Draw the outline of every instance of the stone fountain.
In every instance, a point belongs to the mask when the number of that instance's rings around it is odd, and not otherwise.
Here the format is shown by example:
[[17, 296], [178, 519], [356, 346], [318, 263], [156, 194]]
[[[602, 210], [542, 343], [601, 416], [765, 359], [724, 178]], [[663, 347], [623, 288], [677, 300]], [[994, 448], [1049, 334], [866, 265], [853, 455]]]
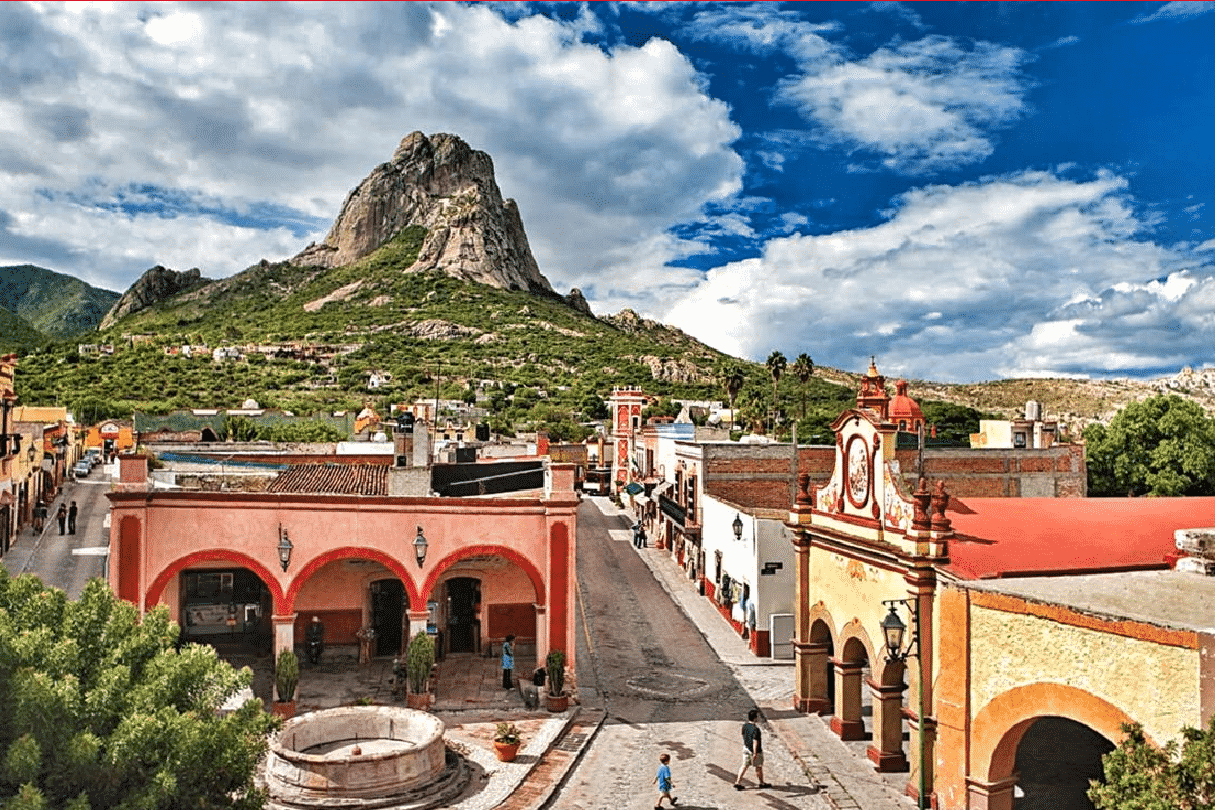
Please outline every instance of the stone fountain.
[[416, 810], [449, 805], [468, 787], [471, 776], [464, 758], [444, 744], [444, 722], [427, 712], [388, 706], [350, 706], [311, 712], [288, 721], [271, 744], [265, 768], [265, 783], [270, 795], [269, 808], [396, 808], [400, 810]]

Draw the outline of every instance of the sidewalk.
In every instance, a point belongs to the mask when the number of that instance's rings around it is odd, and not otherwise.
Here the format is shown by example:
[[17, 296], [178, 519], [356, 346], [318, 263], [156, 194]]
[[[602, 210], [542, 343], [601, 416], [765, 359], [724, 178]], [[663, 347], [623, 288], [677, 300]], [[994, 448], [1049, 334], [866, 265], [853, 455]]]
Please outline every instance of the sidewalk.
[[[757, 657], [711, 603], [699, 594], [667, 551], [649, 546], [637, 552], [674, 601], [694, 623], [722, 661], [730, 667], [739, 683], [750, 695], [772, 729], [811, 778], [825, 788], [823, 795], [840, 810], [909, 810], [915, 803], [902, 792], [907, 779], [906, 773], [882, 774], [876, 772], [864, 753], [864, 744], [842, 742], [830, 731], [824, 718], [793, 710], [794, 677], [793, 662]], [[617, 508], [604, 498], [595, 498], [595, 503], [606, 516], [618, 515], [631, 524], [633, 517], [627, 510]]]

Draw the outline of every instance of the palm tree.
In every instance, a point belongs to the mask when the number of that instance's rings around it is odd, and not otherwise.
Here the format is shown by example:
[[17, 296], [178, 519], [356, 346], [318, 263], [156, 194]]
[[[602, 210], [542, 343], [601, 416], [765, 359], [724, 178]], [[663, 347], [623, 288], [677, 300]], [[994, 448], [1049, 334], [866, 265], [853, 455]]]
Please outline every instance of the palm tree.
[[745, 379], [743, 374], [741, 368], [735, 365], [732, 365], [724, 369], [722, 382], [729, 399], [731, 415], [730, 426], [731, 433], [734, 425], [734, 409], [735, 399], [745, 383]]
[[773, 380], [773, 398], [772, 425], [773, 433], [775, 433], [776, 423], [776, 416], [778, 408], [778, 383], [780, 378], [783, 374], [787, 367], [787, 361], [784, 355], [778, 351], [773, 351], [767, 359], [766, 364]]
[[814, 372], [814, 365], [812, 360], [806, 353], [802, 353], [797, 356], [792, 366], [792, 371], [794, 375], [800, 382], [802, 386], [801, 393], [801, 409], [800, 418], [805, 419], [805, 410], [806, 394], [805, 387]]

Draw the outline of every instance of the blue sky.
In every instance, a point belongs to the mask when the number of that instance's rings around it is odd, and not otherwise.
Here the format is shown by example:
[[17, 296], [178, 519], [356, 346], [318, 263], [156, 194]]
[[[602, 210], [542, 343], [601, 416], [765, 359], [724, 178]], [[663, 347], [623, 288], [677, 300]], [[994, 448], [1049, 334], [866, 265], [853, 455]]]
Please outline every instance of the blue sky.
[[517, 200], [540, 268], [559, 291], [578, 286], [599, 315], [628, 308], [674, 325], [731, 354], [761, 360], [775, 349], [855, 372], [875, 354], [885, 374], [949, 381], [1049, 375], [1150, 377], [1215, 363], [1215, 162], [1210, 145], [1215, 126], [1215, 3], [305, 4], [17, 4], [0, 4], [0, 264], [35, 263], [120, 292], [154, 263], [222, 278], [264, 259], [285, 259], [324, 235], [348, 192], [410, 132], [453, 132], [493, 157], [502, 193]]

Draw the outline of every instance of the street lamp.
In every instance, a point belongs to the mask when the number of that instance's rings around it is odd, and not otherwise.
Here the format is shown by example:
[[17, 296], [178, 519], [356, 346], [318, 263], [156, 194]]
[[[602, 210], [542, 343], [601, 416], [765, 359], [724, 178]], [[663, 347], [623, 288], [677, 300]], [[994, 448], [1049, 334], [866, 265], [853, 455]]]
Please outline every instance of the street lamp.
[[279, 524], [279, 540], [277, 548], [279, 560], [284, 572], [288, 571], [293, 549], [293, 545], [288, 536], [288, 531]]
[[417, 534], [413, 542], [417, 563], [419, 567], [423, 566], [428, 548], [428, 542], [423, 533], [422, 526], [417, 526]]
[[[918, 682], [919, 726], [918, 751], [919, 762], [917, 807], [922, 809], [931, 807], [931, 801], [928, 795], [926, 780], [926, 713], [924, 680], [925, 676], [921, 655], [920, 638], [920, 613], [918, 600], [883, 600], [882, 604], [889, 608], [889, 613], [882, 619], [881, 626], [886, 649], [886, 661], [903, 664], [914, 650], [916, 657], [921, 660]], [[904, 650], [903, 643], [907, 627], [898, 615], [896, 606], [901, 604], [909, 608], [914, 619], [915, 629]]]
[[737, 540], [741, 540], [743, 528], [743, 523], [740, 514], [736, 513], [736, 516], [732, 523], [733, 534]]

